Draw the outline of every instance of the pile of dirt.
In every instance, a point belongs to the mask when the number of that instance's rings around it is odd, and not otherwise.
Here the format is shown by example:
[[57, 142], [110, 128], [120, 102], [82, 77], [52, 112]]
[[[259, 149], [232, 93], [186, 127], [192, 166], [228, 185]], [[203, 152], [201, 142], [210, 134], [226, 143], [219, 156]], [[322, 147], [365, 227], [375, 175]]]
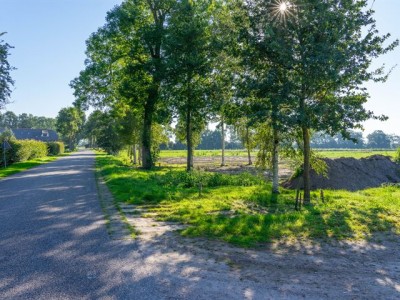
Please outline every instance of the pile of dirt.
[[[317, 175], [313, 170], [310, 174], [311, 184], [311, 189], [343, 189], [351, 191], [361, 190], [367, 188], [378, 187], [385, 183], [400, 183], [400, 165], [393, 162], [389, 156], [375, 155], [367, 158], [358, 159], [352, 158], [323, 159], [326, 163], [328, 168], [327, 177], [321, 175]], [[284, 185], [286, 188], [303, 188], [303, 183], [302, 176], [288, 180]]]

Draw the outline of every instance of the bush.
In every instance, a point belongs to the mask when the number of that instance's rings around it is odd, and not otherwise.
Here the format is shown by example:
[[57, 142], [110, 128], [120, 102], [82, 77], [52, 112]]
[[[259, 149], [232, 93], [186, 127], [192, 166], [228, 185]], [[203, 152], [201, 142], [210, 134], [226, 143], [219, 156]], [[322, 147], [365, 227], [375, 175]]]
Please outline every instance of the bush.
[[65, 147], [63, 142], [47, 142], [48, 151], [49, 155], [54, 155], [54, 156], [62, 154], [65, 152]]
[[12, 163], [17, 162], [21, 162], [26, 161], [31, 159], [40, 158], [47, 156], [48, 152], [46, 143], [38, 141], [32, 140], [10, 140], [10, 144], [12, 148], [10, 151], [11, 152], [11, 156], [10, 160]]
[[396, 152], [394, 160], [396, 163], [400, 164], [400, 147], [399, 147]]
[[248, 173], [243, 173], [239, 175], [233, 175], [201, 171], [194, 170], [190, 172], [182, 171], [171, 171], [162, 176], [157, 175], [153, 175], [155, 178], [154, 179], [158, 180], [161, 185], [167, 185], [178, 186], [186, 188], [195, 187], [200, 184], [204, 187], [232, 186], [252, 186], [264, 183], [262, 179]]

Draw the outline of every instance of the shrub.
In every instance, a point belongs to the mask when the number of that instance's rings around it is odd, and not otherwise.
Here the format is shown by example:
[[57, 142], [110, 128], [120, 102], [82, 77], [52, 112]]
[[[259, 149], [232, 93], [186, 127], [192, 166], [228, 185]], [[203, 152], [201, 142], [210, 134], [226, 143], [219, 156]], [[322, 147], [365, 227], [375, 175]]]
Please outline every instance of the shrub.
[[262, 179], [248, 173], [243, 173], [239, 175], [232, 175], [195, 170], [190, 172], [182, 171], [171, 171], [162, 176], [157, 175], [153, 175], [159, 182], [159, 183], [163, 185], [167, 185], [178, 186], [188, 188], [197, 186], [200, 184], [204, 187], [233, 186], [252, 186], [264, 183]]
[[394, 160], [395, 162], [400, 164], [400, 147], [399, 147], [396, 152]]
[[48, 151], [46, 143], [38, 141], [32, 140], [10, 140], [10, 144], [12, 148], [10, 151], [11, 153], [11, 162], [21, 162], [26, 161], [31, 159], [40, 158], [47, 156]]
[[63, 142], [47, 142], [48, 151], [49, 155], [59, 155], [64, 153], [65, 151], [65, 147]]

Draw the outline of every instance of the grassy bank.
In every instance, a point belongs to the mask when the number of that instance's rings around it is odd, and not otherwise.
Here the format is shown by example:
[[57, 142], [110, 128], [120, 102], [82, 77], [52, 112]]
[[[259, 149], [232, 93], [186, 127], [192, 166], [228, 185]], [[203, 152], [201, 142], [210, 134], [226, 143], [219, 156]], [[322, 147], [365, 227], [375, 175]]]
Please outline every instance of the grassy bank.
[[[269, 184], [249, 174], [235, 175], [225, 175], [198, 171], [188, 174], [180, 167], [164, 167], [147, 171], [124, 165], [121, 159], [103, 154], [97, 154], [97, 167], [117, 201], [140, 205], [154, 205], [149, 211], [157, 213], [157, 219], [174, 221], [190, 225], [181, 234], [191, 236], [203, 236], [220, 239], [243, 246], [253, 246], [276, 239], [286, 238], [329, 239], [361, 239], [371, 237], [375, 232], [390, 231], [400, 234], [400, 187], [383, 187], [356, 192], [338, 191], [325, 191], [325, 203], [318, 199], [317, 193], [313, 193], [313, 206], [303, 208], [300, 212], [294, 209], [294, 191], [284, 190], [277, 196], [271, 196]], [[200, 182], [202, 187], [200, 192]]]
[[41, 158], [27, 161], [23, 162], [15, 163], [11, 165], [7, 166], [7, 168], [1, 167], [0, 172], [0, 178], [6, 177], [26, 170], [40, 165], [46, 163], [56, 160], [59, 156], [49, 156], [47, 157]]

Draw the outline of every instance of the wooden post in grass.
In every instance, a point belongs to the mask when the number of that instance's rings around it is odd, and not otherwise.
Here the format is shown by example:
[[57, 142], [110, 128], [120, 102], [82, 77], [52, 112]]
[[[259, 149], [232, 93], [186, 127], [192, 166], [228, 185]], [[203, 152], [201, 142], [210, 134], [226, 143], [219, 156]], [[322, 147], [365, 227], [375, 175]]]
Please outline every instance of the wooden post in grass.
[[302, 204], [302, 194], [300, 191], [299, 196], [299, 210], [301, 210]]
[[297, 212], [298, 208], [299, 196], [299, 189], [296, 189], [296, 193], [295, 204], [295, 209]]
[[323, 203], [325, 202], [324, 196], [324, 192], [321, 188], [320, 193], [320, 197]]
[[203, 196], [202, 195], [202, 192], [203, 186], [201, 181], [199, 184], [199, 197]]

